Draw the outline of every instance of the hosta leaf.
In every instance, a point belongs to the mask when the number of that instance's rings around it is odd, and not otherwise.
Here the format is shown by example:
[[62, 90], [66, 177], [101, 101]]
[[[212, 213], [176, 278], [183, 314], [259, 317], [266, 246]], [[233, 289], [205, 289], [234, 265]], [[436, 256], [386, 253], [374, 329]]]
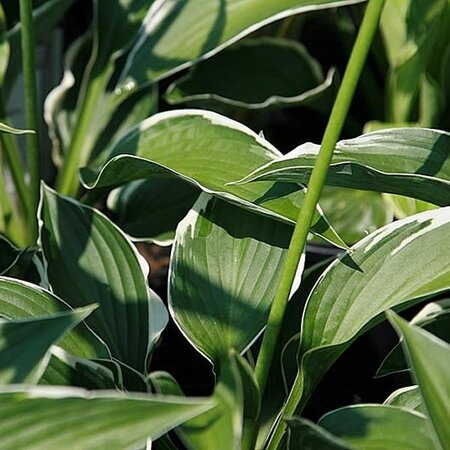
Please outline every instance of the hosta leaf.
[[384, 404], [418, 411], [424, 413], [423, 402], [419, 387], [417, 386], [407, 386], [409, 387], [401, 388], [395, 391], [385, 400]]
[[21, 251], [5, 238], [0, 235], [0, 275], [4, 275], [17, 261], [20, 256]]
[[34, 131], [30, 130], [26, 130], [14, 128], [6, 124], [0, 122], [0, 132], [2, 132], [19, 135], [29, 133], [34, 133]]
[[167, 312], [161, 301], [147, 286], [146, 279], [149, 268], [135, 248], [118, 227], [98, 211], [65, 197], [60, 196], [45, 186], [42, 190], [42, 201], [40, 207], [40, 241], [46, 261], [49, 281], [54, 291], [74, 307], [81, 306], [93, 301], [99, 303], [100, 307], [87, 321], [88, 325], [106, 342], [113, 356], [141, 372], [145, 372], [147, 358], [154, 343], [167, 322]]
[[108, 206], [115, 214], [114, 221], [128, 234], [135, 240], [145, 240], [161, 245], [170, 245], [174, 239], [176, 227], [194, 204], [200, 192], [197, 188], [177, 179], [160, 177], [152, 179], [135, 181], [113, 191], [108, 198]]
[[238, 366], [235, 355], [231, 354], [227, 359], [222, 361], [218, 380], [212, 397], [217, 407], [183, 424], [179, 429], [179, 435], [183, 441], [190, 450], [209, 450], [213, 448], [219, 450], [240, 450], [241, 446], [244, 406], [244, 385], [241, 378], [241, 373]]
[[115, 389], [120, 383], [116, 380], [112, 371], [96, 362], [85, 359], [75, 357], [66, 352], [59, 347], [53, 346], [51, 350], [51, 356], [45, 371], [39, 381], [39, 385], [68, 386], [80, 387], [92, 390], [95, 389]]
[[395, 217], [401, 219], [418, 213], [437, 208], [437, 206], [430, 203], [419, 200], [413, 198], [401, 196], [393, 194], [384, 194], [383, 196], [386, 200], [393, 208]]
[[[0, 277], [0, 316], [12, 320], [33, 319], [57, 314], [70, 311], [70, 307], [62, 300], [50, 292], [39, 287], [23, 281], [4, 277]], [[59, 342], [59, 346], [74, 355], [85, 358], [105, 357], [109, 357], [109, 352], [107, 348], [84, 324], [81, 324], [73, 330], [68, 332]]]
[[422, 77], [426, 70], [427, 64], [435, 46], [439, 28], [438, 24], [447, 6], [447, 0], [393, 0], [386, 3], [380, 23], [382, 34], [385, 44], [390, 70], [388, 79], [389, 93], [389, 104], [390, 120], [396, 122], [410, 121], [413, 109], [419, 90]]
[[342, 408], [331, 412], [320, 419], [317, 424], [348, 444], [350, 448], [357, 450], [369, 449], [378, 450], [431, 450], [435, 447], [428, 430], [426, 418], [419, 413], [383, 405], [359, 405]]
[[289, 434], [286, 447], [289, 450], [303, 450], [307, 449], [334, 450], [349, 450], [349, 448], [344, 441], [334, 436], [324, 429], [310, 421], [299, 417], [294, 417], [289, 419], [288, 420]]
[[[450, 204], [450, 159], [447, 154], [450, 143], [450, 134], [443, 131], [417, 128], [398, 128], [369, 133], [354, 139], [338, 142], [325, 184], [330, 185], [398, 194], [412, 197], [444, 206]], [[242, 181], [271, 180], [290, 182], [307, 183], [319, 151], [319, 146], [311, 144], [304, 144], [285, 156], [269, 163], [253, 172]]]
[[122, 450], [126, 448], [137, 448], [145, 443], [148, 438], [155, 439], [180, 424], [212, 408], [214, 404], [211, 400], [187, 399], [168, 397], [151, 397], [147, 395], [125, 395], [112, 391], [87, 391], [75, 388], [51, 387], [42, 387], [30, 389], [14, 387], [9, 389], [3, 388], [0, 393], [0, 433], [2, 437], [2, 449], [13, 450], [21, 448], [32, 448], [36, 450], [48, 450], [77, 447], [86, 450], [95, 450], [102, 448]]
[[[291, 233], [290, 228], [284, 224], [242, 210], [218, 199], [202, 194], [192, 209], [178, 227], [172, 253], [169, 271], [169, 303], [172, 316], [185, 335], [200, 352], [217, 364], [233, 350], [241, 352], [248, 348], [266, 324], [271, 304], [277, 288], [281, 269], [286, 253]], [[300, 264], [299, 277], [302, 268]]]
[[140, 30], [138, 40], [131, 52], [121, 76], [122, 87], [129, 89], [149, 82], [153, 82], [191, 65], [196, 61], [213, 55], [232, 43], [269, 23], [298, 13], [357, 3], [362, 0], [282, 0], [268, 3], [263, 0], [244, 1], [238, 0], [225, 0], [210, 2], [206, 5], [200, 0], [183, 1], [157, 0], [152, 5]]
[[[173, 83], [166, 93], [166, 99], [172, 104], [204, 102], [221, 103], [243, 108], [260, 109], [275, 105], [296, 105], [310, 101], [331, 86], [333, 77], [332, 72], [324, 79], [321, 67], [300, 43], [280, 38], [263, 37], [254, 39], [248, 39], [219, 53], [214, 57], [195, 66], [191, 73]], [[284, 71], [285, 67], [290, 67], [289, 72]], [[267, 76], [261, 76], [262, 72]]]
[[[150, 88], [133, 95], [126, 90], [120, 92], [114, 89], [115, 72], [121, 68], [120, 57], [127, 49], [139, 27], [152, 0], [94, 0], [93, 5], [93, 31], [75, 43], [68, 52], [65, 63], [65, 73], [61, 83], [50, 94], [46, 101], [45, 114], [55, 148], [55, 158], [59, 162], [60, 156], [65, 154], [69, 148], [80, 152], [79, 164], [83, 165], [87, 164], [92, 155], [105, 148], [126, 130], [151, 114], [156, 107], [156, 97]], [[84, 137], [79, 149], [74, 143], [75, 130]], [[83, 120], [84, 116], [92, 118], [89, 122]], [[97, 110], [102, 110], [102, 114], [94, 116]]]
[[450, 207], [427, 212], [389, 224], [360, 241], [328, 267], [317, 283], [307, 302], [302, 319], [299, 359], [301, 367], [299, 374], [302, 385], [303, 402], [306, 400], [319, 380], [331, 365], [347, 347], [362, 333], [383, 319], [382, 313], [389, 308], [402, 309], [421, 299], [450, 289], [450, 241], [448, 237], [450, 233]]
[[50, 357], [49, 349], [54, 344], [68, 331], [89, 315], [95, 307], [91, 306], [76, 310], [62, 312], [51, 316], [14, 321], [0, 320], [0, 384], [36, 383], [45, 369]]
[[[411, 324], [423, 328], [448, 343], [450, 343], [450, 298], [427, 304], [411, 321]], [[400, 371], [408, 370], [409, 367], [406, 360], [400, 343], [398, 343], [390, 353], [386, 357], [377, 372], [377, 376], [381, 376]]]
[[346, 243], [350, 245], [355, 243], [372, 232], [392, 221], [393, 217], [392, 210], [383, 199], [382, 194], [375, 192], [325, 186], [321, 195], [320, 204], [327, 219], [332, 223], [334, 228]]
[[448, 425], [450, 421], [450, 345], [428, 332], [410, 324], [392, 312], [388, 312], [386, 316], [404, 340], [404, 347], [413, 370], [415, 378], [422, 394], [424, 404], [442, 447], [448, 450], [450, 443], [450, 430]]
[[[158, 175], [171, 175], [187, 182], [202, 190], [247, 208], [291, 223], [295, 222], [305, 192], [296, 185], [281, 185], [270, 182], [247, 185], [229, 185], [229, 183], [243, 177], [254, 169], [282, 155], [267, 141], [239, 123], [212, 112], [197, 110], [181, 110], [158, 114], [144, 121], [120, 140], [103, 159], [109, 161], [100, 169], [82, 169], [83, 184], [88, 188], [112, 188], [137, 179], [148, 178]], [[318, 213], [312, 229], [326, 239], [340, 245], [344, 244]]]

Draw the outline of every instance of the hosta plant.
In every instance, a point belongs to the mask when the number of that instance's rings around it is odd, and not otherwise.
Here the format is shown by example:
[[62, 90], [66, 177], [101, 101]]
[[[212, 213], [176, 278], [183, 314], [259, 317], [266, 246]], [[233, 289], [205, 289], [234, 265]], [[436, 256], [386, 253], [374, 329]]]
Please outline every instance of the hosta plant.
[[[209, 449], [450, 449], [450, 385], [449, 304], [446, 294], [450, 289], [450, 133], [417, 126], [437, 123], [412, 122], [413, 111], [430, 112], [423, 96], [432, 83], [432, 57], [424, 48], [446, 33], [439, 20], [448, 13], [449, 2], [391, 2], [383, 14], [384, 0], [370, 0], [365, 7], [358, 34], [342, 82], [333, 69], [326, 75], [304, 46], [288, 38], [300, 13], [361, 3], [354, 0], [296, 0], [273, 2], [224, 0], [220, 2], [140, 0], [93, 1], [93, 27], [68, 47], [62, 82], [46, 97], [45, 110], [57, 171], [52, 188], [40, 179], [33, 53], [36, 38], [59, 19], [72, 2], [61, 0], [36, 1], [34, 14], [29, 0], [0, 3], [10, 17], [20, 11], [20, 22], [7, 26], [2, 12], [0, 77], [4, 98], [18, 71], [18, 53], [22, 55], [28, 129], [10, 127], [3, 111], [0, 132], [2, 150], [0, 268], [0, 449], [106, 448]], [[331, 366], [365, 333], [386, 319], [399, 335], [399, 343], [382, 363], [377, 375], [409, 370], [412, 381], [379, 403], [344, 405], [313, 421], [304, 412]], [[394, 127], [371, 123], [372, 131], [350, 139], [339, 139], [380, 18], [389, 64], [389, 121]], [[302, 105], [323, 113], [336, 86], [340, 85], [321, 144], [304, 143], [285, 155], [267, 139], [243, 123], [247, 112]], [[199, 396], [186, 395], [182, 381], [155, 363], [171, 324], [175, 324], [184, 338], [213, 369], [215, 387]], [[135, 244], [140, 240], [171, 244], [166, 304], [148, 284], [149, 266]], [[306, 246], [310, 233], [338, 249], [339, 256], [305, 269]], [[190, 67], [194, 68], [172, 82], [163, 96], [171, 103], [200, 107], [157, 112], [159, 81]], [[397, 7], [404, 37], [419, 41], [411, 55], [391, 41], [394, 28], [386, 14]], [[233, 45], [236, 41], [284, 18], [276, 38], [258, 35]], [[424, 202], [424, 211], [416, 214], [419, 203], [393, 222], [392, 204], [399, 210], [406, 198]], [[240, 75], [230, 70], [231, 83], [224, 87], [211, 76], [244, 61]], [[27, 172], [23, 168], [14, 136], [27, 133]], [[349, 203], [366, 200], [367, 209], [355, 207], [339, 217], [337, 202]], [[413, 305], [420, 312], [409, 322], [397, 314]], [[254, 69], [262, 65], [272, 77], [256, 83]], [[284, 61], [294, 61], [292, 78], [281, 78]], [[419, 28], [416, 14], [422, 10], [427, 27]], [[186, 378], [195, 377], [195, 367], [185, 367]], [[176, 351], [164, 357], [175, 361], [183, 356]]]

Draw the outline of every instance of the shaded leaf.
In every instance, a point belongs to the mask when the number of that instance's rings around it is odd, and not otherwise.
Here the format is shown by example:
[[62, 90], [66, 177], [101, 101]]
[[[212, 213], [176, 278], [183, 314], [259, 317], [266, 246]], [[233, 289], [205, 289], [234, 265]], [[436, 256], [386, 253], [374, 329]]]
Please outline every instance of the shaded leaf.
[[113, 191], [108, 198], [108, 207], [116, 214], [115, 221], [133, 240], [143, 240], [155, 243], [159, 245], [170, 245], [175, 237], [175, 231], [178, 224], [192, 207], [201, 191], [179, 179], [158, 177], [153, 179], [135, 181]]
[[74, 307], [81, 306], [93, 301], [99, 302], [100, 307], [87, 321], [88, 325], [106, 342], [113, 356], [141, 372], [145, 372], [147, 358], [152, 347], [167, 322], [167, 312], [161, 300], [147, 286], [148, 265], [118, 227], [97, 210], [83, 205], [69, 198], [60, 196], [45, 186], [42, 190], [42, 199], [40, 207], [40, 240], [47, 265], [49, 281], [54, 291]]
[[85, 318], [96, 308], [91, 306], [76, 310], [63, 312], [50, 316], [38, 318], [14, 321], [1, 320], [0, 325], [0, 384], [36, 383], [45, 369], [50, 357], [49, 349], [54, 344], [68, 331]]
[[[145, 443], [148, 438], [155, 439], [180, 424], [212, 408], [215, 404], [209, 400], [154, 397], [143, 395], [120, 394], [114, 391], [86, 391], [78, 388], [50, 387], [42, 387], [30, 389], [14, 387], [9, 389], [3, 388], [0, 394], [0, 433], [2, 437], [2, 447], [6, 450], [15, 450], [19, 448], [32, 448], [38, 450], [48, 450], [66, 448], [73, 448], [74, 442], [80, 448], [87, 450], [96, 450], [101, 447], [113, 450], [121, 450], [125, 448], [135, 448]], [[31, 427], [30, 422], [37, 425]]]
[[[450, 143], [450, 134], [443, 131], [417, 128], [399, 128], [369, 133], [353, 139], [338, 142], [325, 184], [336, 186], [399, 194], [419, 199], [444, 206], [449, 204], [450, 192], [450, 159], [447, 154]], [[288, 182], [307, 183], [318, 154], [319, 146], [312, 144], [304, 144], [286, 155], [261, 167], [240, 181], [270, 180]]]
[[319, 426], [306, 419], [298, 417], [287, 419], [289, 430], [289, 435], [287, 443], [287, 450], [312, 450], [316, 449], [325, 450], [348, 450], [349, 448], [346, 443]]
[[361, 450], [369, 448], [375, 450], [430, 450], [435, 448], [433, 441], [429, 434], [426, 419], [423, 415], [415, 412], [389, 406], [379, 405], [357, 405], [339, 409], [328, 413], [319, 420], [318, 425], [322, 427], [348, 444], [352, 449]]
[[350, 189], [325, 186], [322, 192], [320, 200], [320, 204], [327, 219], [332, 223], [334, 228], [344, 241], [350, 245], [355, 243], [377, 229], [393, 221], [392, 209], [386, 203], [380, 193]]
[[[262, 109], [271, 106], [296, 105], [309, 102], [332, 86], [333, 75], [331, 71], [325, 80], [319, 64], [300, 43], [286, 39], [267, 37], [261, 37], [254, 39], [248, 39], [221, 52], [212, 58], [195, 66], [192, 72], [176, 81], [167, 89], [166, 98], [170, 104], [186, 103], [195, 105], [198, 101], [216, 103], [251, 109]], [[284, 69], [289, 66], [289, 73]]]
[[[413, 325], [423, 328], [448, 343], [450, 343], [450, 299], [443, 300], [427, 304], [410, 322]], [[382, 376], [401, 371], [408, 370], [409, 367], [401, 347], [400, 341], [386, 357], [377, 372], [377, 376]]]
[[[82, 169], [83, 184], [89, 189], [100, 188], [112, 188], [137, 179], [154, 177], [156, 175], [171, 175], [187, 182], [204, 191], [249, 209], [292, 223], [296, 220], [299, 208], [304, 196], [304, 190], [293, 184], [281, 185], [270, 182], [239, 186], [228, 184], [242, 177], [263, 164], [280, 157], [280, 153], [267, 141], [239, 123], [212, 112], [197, 110], [183, 110], [160, 113], [144, 121], [125, 136], [102, 159], [108, 162], [101, 168]], [[341, 240], [318, 213], [311, 229], [330, 241], [342, 246]]]
[[16, 247], [9, 241], [4, 237], [0, 235], [0, 275], [4, 275], [17, 261], [21, 254], [21, 250]]
[[[62, 300], [50, 292], [39, 287], [23, 281], [4, 277], [0, 277], [0, 316], [12, 320], [19, 320], [32, 319], [49, 316], [71, 311], [71, 308]], [[81, 324], [73, 330], [66, 333], [59, 343], [60, 347], [74, 355], [85, 358], [105, 357], [109, 357], [109, 351], [102, 341], [87, 328], [85, 324]]]
[[404, 347], [420, 389], [425, 407], [441, 444], [444, 449], [450, 448], [450, 430], [448, 426], [450, 422], [450, 345], [428, 332], [410, 324], [392, 312], [387, 312], [387, 317], [396, 330], [404, 338]]
[[[243, 352], [250, 346], [266, 324], [270, 308], [277, 288], [283, 262], [288, 248], [291, 231], [287, 225], [241, 210], [237, 207], [202, 194], [192, 209], [178, 227], [170, 261], [169, 276], [169, 303], [172, 316], [191, 343], [203, 354], [216, 364], [233, 350]], [[297, 287], [303, 267], [302, 261], [298, 271]]]

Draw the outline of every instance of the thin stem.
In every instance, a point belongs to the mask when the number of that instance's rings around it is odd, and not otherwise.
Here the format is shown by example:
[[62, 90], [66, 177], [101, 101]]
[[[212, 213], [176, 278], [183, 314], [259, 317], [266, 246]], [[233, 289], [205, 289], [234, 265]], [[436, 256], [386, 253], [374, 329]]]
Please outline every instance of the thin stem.
[[[27, 187], [25, 182], [23, 165], [20, 156], [20, 150], [13, 136], [5, 133], [0, 133], [0, 142], [5, 155], [6, 161], [9, 167], [16, 190], [17, 196], [20, 203], [20, 207], [26, 219], [29, 214], [29, 199], [27, 191]], [[6, 115], [4, 100], [1, 85], [0, 88], [0, 120], [4, 123], [8, 123]]]
[[[268, 324], [257, 363], [255, 373], [263, 393], [273, 353], [287, 303], [288, 297], [297, 267], [298, 262], [305, 245], [308, 233], [333, 154], [334, 149], [341, 132], [368, 53], [376, 31], [385, 0], [369, 0], [344, 76], [325, 131], [320, 151], [310, 178], [304, 202], [300, 210], [298, 220], [293, 234], [281, 280], [279, 290], [271, 309]], [[299, 373], [295, 381], [282, 415], [286, 417], [295, 413], [303, 394], [303, 376]], [[282, 440], [286, 426], [285, 421], [279, 420], [268, 449], [277, 449]]]
[[35, 130], [35, 134], [31, 134], [27, 135], [27, 164], [29, 175], [29, 194], [31, 209], [28, 219], [31, 226], [31, 234], [33, 241], [37, 238], [37, 220], [35, 212], [38, 203], [39, 195], [40, 169], [40, 157], [38, 143], [39, 128], [36, 77], [35, 50], [35, 45], [34, 26], [32, 12], [32, 4], [31, 0], [20, 0], [20, 18], [22, 26], [21, 38], [24, 85], [26, 126], [30, 129]]

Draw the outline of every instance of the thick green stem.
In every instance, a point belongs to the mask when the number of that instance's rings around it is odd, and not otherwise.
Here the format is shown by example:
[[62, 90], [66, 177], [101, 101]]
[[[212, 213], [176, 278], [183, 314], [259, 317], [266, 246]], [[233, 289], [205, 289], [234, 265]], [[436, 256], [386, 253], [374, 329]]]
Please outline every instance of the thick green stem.
[[94, 115], [98, 106], [98, 101], [110, 74], [106, 71], [100, 73], [92, 78], [87, 86], [83, 101], [78, 114], [78, 119], [62, 170], [57, 181], [57, 189], [63, 194], [72, 196], [76, 195], [79, 187], [77, 176], [77, 169], [88, 162], [89, 152], [84, 151], [89, 148], [89, 144], [85, 142], [92, 120], [95, 120]]
[[37, 208], [39, 197], [40, 169], [40, 158], [38, 142], [39, 131], [36, 75], [34, 26], [32, 14], [32, 0], [20, 0], [20, 16], [22, 27], [21, 38], [24, 85], [26, 125], [29, 129], [35, 130], [35, 134], [31, 134], [27, 135], [27, 164], [29, 175], [29, 186], [28, 193], [29, 197], [30, 213], [28, 218], [30, 223], [32, 240], [34, 241], [37, 236], [37, 220], [35, 212]]
[[[332, 157], [335, 146], [340, 135], [348, 113], [349, 108], [379, 22], [385, 0], [369, 0], [360, 29], [351, 54], [339, 91], [330, 116], [318, 157], [309, 182], [304, 202], [300, 210], [298, 219], [289, 249], [277, 296], [272, 306], [268, 324], [261, 348], [261, 354], [256, 366], [256, 376], [262, 392], [264, 389], [273, 353], [278, 336], [298, 262], [305, 245], [308, 233]], [[282, 414], [283, 417], [294, 415], [302, 399], [303, 391], [303, 375], [298, 374]], [[268, 449], [277, 449], [281, 442], [285, 431], [286, 425], [285, 421], [279, 420]]]

